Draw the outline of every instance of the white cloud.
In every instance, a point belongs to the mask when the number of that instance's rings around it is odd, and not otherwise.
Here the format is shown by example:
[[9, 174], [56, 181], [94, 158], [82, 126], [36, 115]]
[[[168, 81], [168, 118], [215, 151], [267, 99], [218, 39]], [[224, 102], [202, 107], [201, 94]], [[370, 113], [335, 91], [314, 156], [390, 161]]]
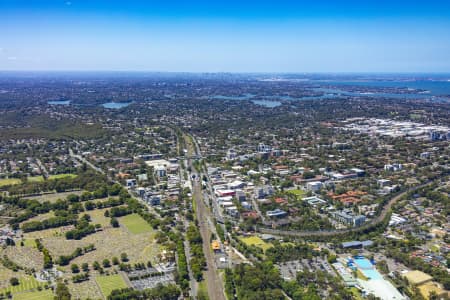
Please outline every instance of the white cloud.
[[6, 60], [13, 61], [17, 60], [17, 57], [13, 56], [11, 56], [6, 58], [8, 59]]

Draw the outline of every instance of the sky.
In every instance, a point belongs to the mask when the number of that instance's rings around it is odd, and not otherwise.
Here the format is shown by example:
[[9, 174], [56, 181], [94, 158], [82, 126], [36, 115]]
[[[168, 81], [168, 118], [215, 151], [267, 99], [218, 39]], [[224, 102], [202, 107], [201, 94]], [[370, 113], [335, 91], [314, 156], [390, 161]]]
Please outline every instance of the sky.
[[407, 1], [401, 0], [355, 1], [345, 0], [325, 1], [249, 0], [208, 1], [192, 0], [179, 1], [161, 0], [150, 0], [144, 1], [86, 0], [0, 0], [0, 70], [93, 71], [159, 71], [184, 72], [450, 72], [450, 0]]

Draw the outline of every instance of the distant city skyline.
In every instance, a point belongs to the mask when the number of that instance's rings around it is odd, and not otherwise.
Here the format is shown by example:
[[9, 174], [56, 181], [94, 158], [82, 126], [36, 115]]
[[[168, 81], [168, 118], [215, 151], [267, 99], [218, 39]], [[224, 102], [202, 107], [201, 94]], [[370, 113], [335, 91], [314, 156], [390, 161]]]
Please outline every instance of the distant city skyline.
[[282, 73], [309, 72], [450, 72], [450, 1], [282, 1], [197, 1], [108, 1], [104, 0], [82, 1], [50, 1], [0, 0], [0, 70], [93, 71], [152, 71], [175, 72], [278, 72]]

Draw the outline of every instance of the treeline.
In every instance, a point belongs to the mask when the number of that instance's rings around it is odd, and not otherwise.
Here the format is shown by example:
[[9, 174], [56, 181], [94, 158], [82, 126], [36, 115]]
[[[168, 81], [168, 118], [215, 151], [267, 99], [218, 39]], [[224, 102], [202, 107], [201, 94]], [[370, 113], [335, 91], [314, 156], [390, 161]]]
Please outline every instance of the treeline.
[[155, 288], [151, 289], [146, 289], [142, 291], [132, 289], [132, 288], [113, 290], [107, 299], [110, 300], [122, 300], [137, 299], [160, 300], [177, 300], [180, 295], [180, 291], [176, 285], [172, 284], [165, 286], [159, 283]]
[[83, 189], [98, 194], [102, 194], [105, 187], [107, 188], [107, 177], [94, 171], [95, 170], [86, 169], [78, 172], [76, 177], [67, 177], [48, 180], [45, 180], [41, 182], [25, 182], [21, 184], [9, 186], [7, 189], [10, 195], [25, 195], [38, 194], [49, 191], [64, 192], [76, 189]]
[[35, 242], [38, 251], [42, 252], [44, 257], [44, 263], [43, 265], [44, 269], [49, 269], [53, 267], [53, 260], [48, 250], [49, 249], [46, 249], [39, 239], [36, 239]]
[[282, 281], [279, 275], [279, 271], [269, 262], [264, 262], [262, 263], [258, 263], [253, 266], [245, 264], [239, 264], [232, 270], [227, 270], [225, 273], [225, 289], [228, 300], [248, 299], [271, 300], [284, 300], [285, 298], [281, 289], [281, 283]]
[[283, 262], [305, 258], [311, 259], [314, 256], [318, 256], [322, 253], [319, 251], [314, 251], [312, 246], [305, 244], [300, 244], [296, 243], [295, 245], [289, 243], [289, 244], [282, 245], [277, 242], [274, 246], [266, 250], [265, 254], [270, 261], [275, 262]]
[[189, 241], [191, 252], [191, 257], [190, 264], [193, 275], [197, 281], [203, 280], [203, 271], [206, 266], [206, 260], [203, 251], [202, 247], [203, 245], [203, 241], [198, 227], [191, 223], [188, 228], [186, 234], [187, 240]]
[[70, 255], [64, 255], [60, 256], [56, 262], [58, 264], [61, 266], [64, 266], [69, 264], [71, 260], [75, 259], [77, 257], [84, 255], [84, 254], [95, 250], [95, 248], [94, 244], [91, 244], [83, 248], [76, 248], [72, 254]]
[[326, 296], [327, 299], [340, 300], [350, 300], [355, 299], [353, 295], [342, 283], [326, 272], [320, 270], [313, 272], [306, 271], [298, 272], [295, 280], [287, 281], [282, 282], [282, 287], [286, 294], [294, 300], [306, 299], [313, 300], [321, 300]]
[[74, 229], [67, 231], [65, 234], [66, 239], [72, 239], [79, 240], [88, 235], [96, 232], [96, 230], [101, 228], [100, 224], [98, 224], [94, 225], [89, 223], [90, 221], [90, 216], [86, 214], [84, 214], [77, 223]]
[[41, 221], [33, 221], [22, 224], [21, 229], [25, 232], [29, 232], [42, 230], [50, 228], [53, 228], [75, 224], [77, 219], [75, 215], [71, 215], [67, 216], [57, 216]]

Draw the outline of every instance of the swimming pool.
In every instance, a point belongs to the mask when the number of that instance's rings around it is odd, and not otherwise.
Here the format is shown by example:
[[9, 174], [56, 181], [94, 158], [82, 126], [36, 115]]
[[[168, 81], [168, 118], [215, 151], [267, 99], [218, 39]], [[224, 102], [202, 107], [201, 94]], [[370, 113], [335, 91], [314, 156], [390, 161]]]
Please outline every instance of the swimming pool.
[[375, 268], [369, 260], [365, 258], [355, 258], [354, 260], [359, 269], [364, 275], [370, 279], [376, 280], [377, 279], [382, 279], [381, 275]]
[[355, 258], [354, 261], [357, 265], [359, 268], [364, 269], [372, 269], [373, 267], [372, 263], [367, 259], [365, 258]]

